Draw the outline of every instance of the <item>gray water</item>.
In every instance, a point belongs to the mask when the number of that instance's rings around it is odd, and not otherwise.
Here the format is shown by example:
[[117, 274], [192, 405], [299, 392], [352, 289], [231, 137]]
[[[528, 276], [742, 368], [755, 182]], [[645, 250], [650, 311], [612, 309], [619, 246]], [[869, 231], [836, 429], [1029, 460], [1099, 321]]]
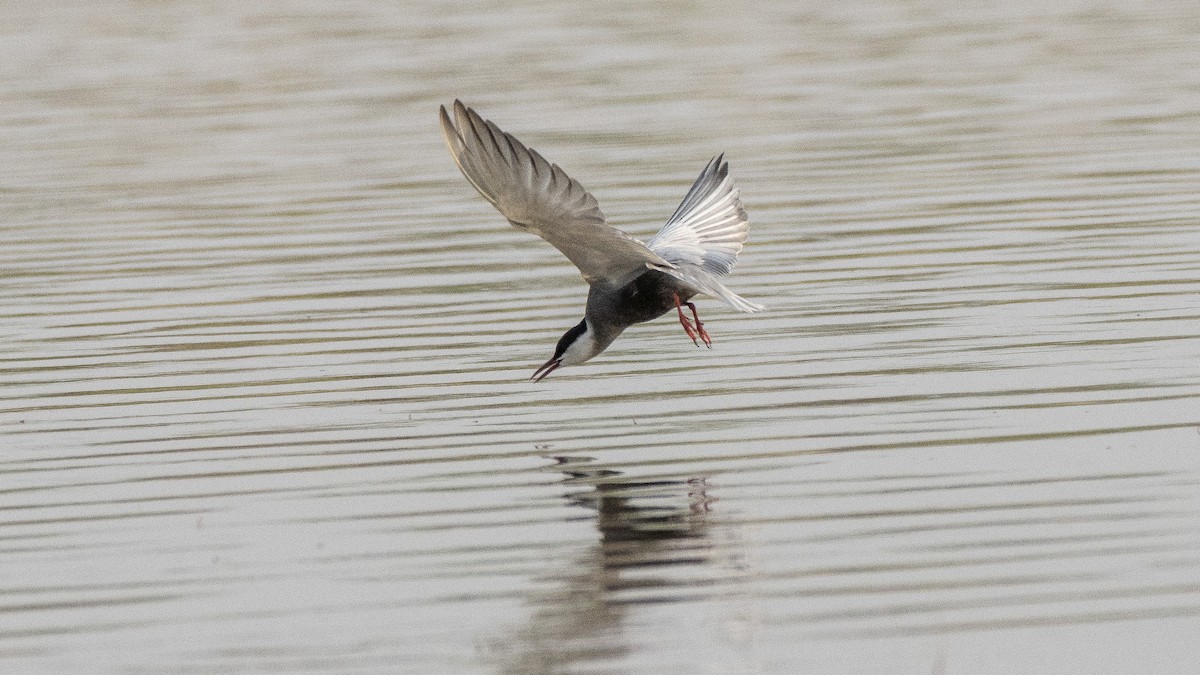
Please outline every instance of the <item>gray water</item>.
[[[1181, 673], [1200, 660], [1200, 35], [1192, 2], [545, 3], [131, 2], [4, 3], [0, 38], [0, 672], [815, 673]], [[728, 284], [769, 311], [748, 316], [699, 300], [714, 348], [697, 350], [670, 316], [629, 331], [601, 357], [532, 385], [527, 378], [580, 316], [586, 289], [575, 270], [545, 242], [513, 230], [460, 177], [440, 139], [435, 110], [458, 96], [561, 165], [595, 194], [612, 223], [642, 237], [655, 232], [710, 156], [726, 151], [752, 220], [751, 238]]]

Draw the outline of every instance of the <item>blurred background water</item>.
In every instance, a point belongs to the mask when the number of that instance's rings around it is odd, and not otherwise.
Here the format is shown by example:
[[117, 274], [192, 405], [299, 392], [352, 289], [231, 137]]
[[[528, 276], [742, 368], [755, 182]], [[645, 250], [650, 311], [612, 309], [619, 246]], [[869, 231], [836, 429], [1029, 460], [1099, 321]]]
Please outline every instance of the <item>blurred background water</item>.
[[[3, 3], [0, 63], [0, 670], [7, 672], [362, 672], [1179, 673], [1200, 659], [1200, 21], [1193, 2], [755, 2], [580, 3], [130, 2]], [[545, 243], [511, 229], [460, 177], [440, 139], [435, 110], [458, 96], [562, 166], [596, 195], [612, 223], [642, 237], [658, 229], [710, 156], [726, 151], [752, 220], [751, 239], [729, 286], [770, 311], [746, 316], [700, 300], [715, 347], [697, 350], [670, 317], [629, 331], [601, 357], [532, 385], [525, 380], [581, 315], [586, 290], [573, 267]]]

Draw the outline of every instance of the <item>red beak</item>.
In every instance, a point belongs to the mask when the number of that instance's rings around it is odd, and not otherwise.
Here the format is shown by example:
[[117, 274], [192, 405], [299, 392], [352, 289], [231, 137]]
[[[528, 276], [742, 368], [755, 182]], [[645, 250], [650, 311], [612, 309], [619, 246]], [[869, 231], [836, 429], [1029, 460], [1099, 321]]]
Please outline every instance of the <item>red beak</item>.
[[531, 377], [532, 381], [537, 382], [546, 377], [547, 376], [561, 365], [561, 360], [556, 358], [552, 358], [536, 370]]

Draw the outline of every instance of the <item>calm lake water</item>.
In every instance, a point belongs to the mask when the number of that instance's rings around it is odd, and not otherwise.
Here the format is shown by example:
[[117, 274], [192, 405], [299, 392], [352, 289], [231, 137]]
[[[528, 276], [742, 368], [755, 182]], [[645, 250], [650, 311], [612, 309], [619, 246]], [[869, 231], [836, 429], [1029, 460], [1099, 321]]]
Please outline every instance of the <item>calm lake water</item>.
[[[7, 673], [1182, 673], [1200, 661], [1200, 41], [1195, 3], [722, 2], [592, 3], [130, 2], [4, 3], [0, 37], [0, 671]], [[435, 110], [458, 96], [562, 166], [596, 195], [612, 223], [642, 237], [656, 231], [711, 156], [726, 151], [752, 220], [751, 237], [729, 286], [769, 311], [746, 316], [701, 298], [713, 350], [695, 349], [671, 316], [629, 331], [601, 357], [533, 384], [526, 380], [581, 315], [586, 289], [573, 267], [546, 243], [513, 230], [460, 176], [441, 141]]]

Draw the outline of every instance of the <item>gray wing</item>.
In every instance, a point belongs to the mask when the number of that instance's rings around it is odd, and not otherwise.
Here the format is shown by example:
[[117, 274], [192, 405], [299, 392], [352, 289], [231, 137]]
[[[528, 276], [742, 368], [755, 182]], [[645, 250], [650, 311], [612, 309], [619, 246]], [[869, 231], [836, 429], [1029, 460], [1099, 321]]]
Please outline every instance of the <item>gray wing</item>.
[[711, 160], [699, 176], [671, 218], [646, 245], [671, 263], [696, 265], [713, 275], [723, 276], [731, 271], [747, 237], [749, 221], [729, 172], [728, 164], [720, 155]]
[[444, 137], [457, 165], [469, 182], [517, 228], [537, 234], [563, 253], [580, 271], [589, 284], [623, 286], [648, 268], [666, 270], [674, 267], [640, 241], [608, 225], [594, 197], [558, 167], [457, 100], [453, 104], [453, 122], [445, 106], [440, 106], [440, 118]]
[[699, 291], [723, 301], [739, 311], [750, 312], [761, 310], [762, 306], [748, 301], [729, 290], [717, 279], [731, 271], [747, 237], [749, 225], [748, 217], [729, 173], [728, 163], [720, 155], [711, 160], [699, 176], [671, 218], [647, 244], [649, 248], [676, 267], [669, 274]]

